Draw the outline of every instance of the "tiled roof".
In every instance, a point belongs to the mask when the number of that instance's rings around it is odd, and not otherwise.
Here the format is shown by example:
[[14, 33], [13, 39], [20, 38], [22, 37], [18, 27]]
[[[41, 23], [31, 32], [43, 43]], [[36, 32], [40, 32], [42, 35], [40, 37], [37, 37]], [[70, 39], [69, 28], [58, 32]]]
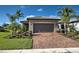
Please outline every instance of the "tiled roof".
[[28, 24], [28, 21], [19, 21], [24, 24]]
[[34, 16], [36, 17], [31, 17], [27, 18], [27, 20], [31, 19], [32, 20], [41, 19], [39, 20], [44, 19], [42, 20], [46, 19], [45, 20], [49, 19], [53, 19], [54, 21], [54, 19], [61, 20], [59, 18], [53, 17], [41, 16]]

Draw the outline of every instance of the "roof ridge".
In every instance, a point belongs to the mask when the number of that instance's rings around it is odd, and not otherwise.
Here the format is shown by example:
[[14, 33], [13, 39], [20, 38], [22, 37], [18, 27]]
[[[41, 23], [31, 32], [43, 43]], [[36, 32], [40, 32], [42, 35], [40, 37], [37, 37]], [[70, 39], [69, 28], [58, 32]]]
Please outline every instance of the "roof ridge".
[[26, 19], [61, 19], [59, 18], [52, 17], [46, 16], [35, 16], [33, 17], [29, 17]]

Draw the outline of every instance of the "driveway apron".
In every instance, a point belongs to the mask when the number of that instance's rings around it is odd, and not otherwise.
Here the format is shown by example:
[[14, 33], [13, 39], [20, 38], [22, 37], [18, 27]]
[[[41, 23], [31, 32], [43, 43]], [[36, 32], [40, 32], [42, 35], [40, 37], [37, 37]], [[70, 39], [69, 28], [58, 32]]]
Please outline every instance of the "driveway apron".
[[59, 34], [60, 33], [56, 33], [52, 32], [54, 33], [34, 33], [33, 35], [33, 39], [32, 37], [33, 41], [33, 47], [34, 49], [43, 48], [68, 48], [75, 47], [79, 47], [79, 43], [76, 41], [72, 39], [71, 39]]

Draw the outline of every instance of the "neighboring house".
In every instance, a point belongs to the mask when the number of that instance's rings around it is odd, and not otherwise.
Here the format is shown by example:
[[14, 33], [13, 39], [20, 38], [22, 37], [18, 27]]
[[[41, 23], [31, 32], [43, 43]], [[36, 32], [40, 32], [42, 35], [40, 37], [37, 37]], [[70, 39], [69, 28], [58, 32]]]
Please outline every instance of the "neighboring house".
[[23, 21], [21, 22], [25, 25], [28, 25], [29, 27], [29, 29], [27, 30], [32, 31], [32, 33], [45, 32], [53, 32], [60, 31], [65, 32], [66, 30], [66, 24], [65, 24], [59, 21], [61, 20], [57, 18], [53, 18], [44, 16], [37, 16], [35, 17], [31, 17], [27, 18], [27, 21]]
[[1, 25], [0, 27], [0, 32], [1, 32], [5, 31], [3, 27]]

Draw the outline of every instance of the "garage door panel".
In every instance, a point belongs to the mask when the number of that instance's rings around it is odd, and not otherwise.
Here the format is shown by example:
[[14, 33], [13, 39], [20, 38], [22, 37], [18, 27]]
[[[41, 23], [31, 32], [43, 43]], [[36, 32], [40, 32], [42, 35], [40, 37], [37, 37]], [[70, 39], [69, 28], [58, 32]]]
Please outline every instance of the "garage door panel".
[[33, 27], [33, 31], [34, 33], [41, 32], [53, 32], [54, 25], [52, 24], [34, 24]]

